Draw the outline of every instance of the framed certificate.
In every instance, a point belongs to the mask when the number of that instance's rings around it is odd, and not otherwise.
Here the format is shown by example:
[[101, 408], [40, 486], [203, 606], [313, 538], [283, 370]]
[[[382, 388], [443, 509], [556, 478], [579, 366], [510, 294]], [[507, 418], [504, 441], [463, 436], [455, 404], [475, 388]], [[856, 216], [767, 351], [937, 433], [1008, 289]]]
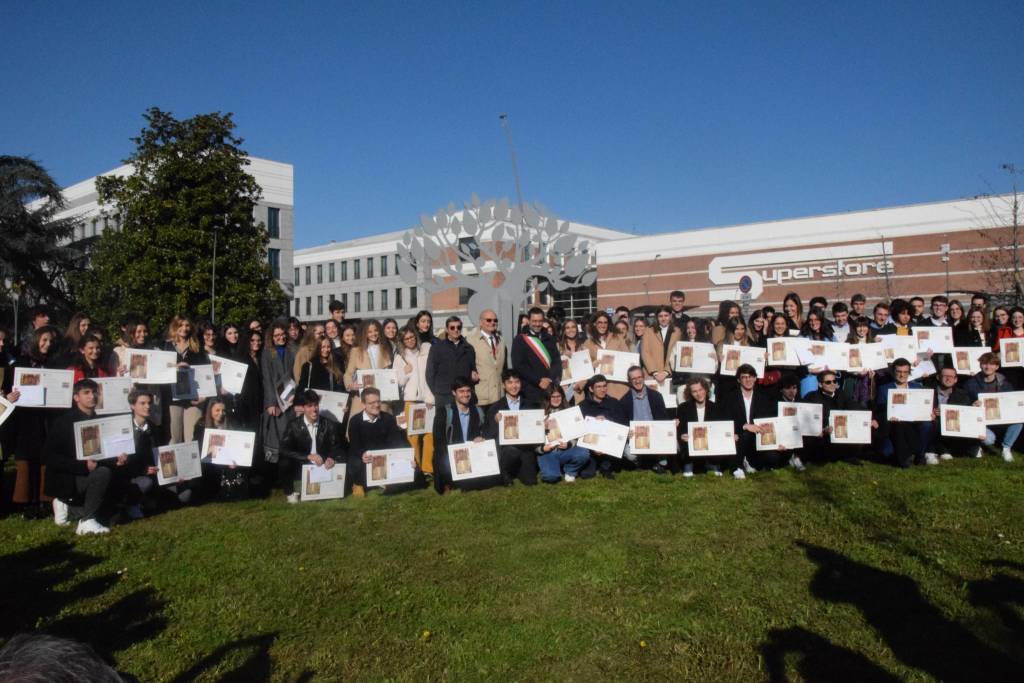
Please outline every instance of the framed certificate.
[[499, 411], [497, 416], [498, 420], [498, 441], [500, 445], [520, 445], [543, 444], [545, 440], [545, 416], [543, 410], [520, 410], [518, 411]]
[[586, 423], [579, 406], [574, 407], [551, 413], [547, 417], [546, 423], [547, 429], [546, 444], [556, 444], [563, 441], [568, 442], [583, 436], [586, 431]]
[[803, 337], [772, 337], [767, 339], [767, 359], [768, 365], [774, 366], [795, 367], [801, 366], [800, 353], [807, 348], [808, 340]]
[[1000, 358], [1002, 367], [1020, 367], [1024, 366], [1024, 338], [1016, 337], [1000, 338]]
[[1011, 392], [989, 393], [981, 394], [978, 399], [983, 409], [985, 422], [987, 426], [1024, 423], [1024, 391]]
[[233, 464], [240, 467], [251, 467], [256, 433], [243, 431], [214, 429], [205, 429], [201, 452], [202, 460], [213, 464], [229, 466]]
[[190, 400], [194, 401], [217, 395], [216, 381], [212, 365], [196, 365], [176, 369], [176, 380], [172, 387], [172, 400]]
[[953, 366], [956, 370], [958, 375], [974, 375], [981, 372], [979, 360], [980, 356], [991, 351], [989, 347], [954, 347], [952, 354], [952, 360]]
[[15, 409], [15, 404], [11, 403], [7, 399], [0, 396], [0, 425], [2, 425], [5, 421], [11, 417]]
[[415, 403], [410, 408], [408, 412], [408, 423], [406, 426], [406, 431], [408, 435], [418, 435], [431, 433], [435, 416], [435, 406], [429, 406], [425, 403]]
[[888, 363], [883, 345], [879, 342], [866, 344], [850, 344], [848, 350], [848, 362], [847, 371], [858, 374], [870, 370], [882, 370], [887, 368]]
[[914, 336], [906, 335], [900, 335], [893, 334], [880, 337], [886, 360], [890, 364], [899, 358], [903, 358], [913, 363], [917, 356], [917, 342]]
[[320, 414], [326, 418], [340, 423], [344, 421], [345, 416], [348, 409], [349, 397], [348, 393], [314, 389], [321, 399], [320, 406]]
[[241, 394], [248, 369], [248, 364], [215, 355], [210, 355], [211, 364], [218, 387], [223, 389], [230, 394]]
[[760, 418], [754, 420], [754, 424], [765, 427], [764, 431], [756, 434], [756, 450], [761, 451], [775, 451], [780, 449], [791, 450], [801, 448], [803, 444], [800, 426], [795, 416], [788, 417]]
[[74, 422], [74, 434], [77, 460], [100, 460], [117, 457], [123, 454], [135, 454], [135, 447], [131, 415], [119, 415], [115, 416]]
[[736, 455], [736, 448], [734, 426], [731, 421], [706, 421], [704, 422], [690, 422], [687, 429], [689, 450], [690, 457], [702, 457], [732, 455]]
[[68, 408], [72, 406], [74, 375], [73, 370], [60, 370], [17, 367], [14, 369], [13, 388], [21, 391], [21, 397], [17, 400], [18, 407]]
[[361, 383], [363, 389], [373, 387], [377, 388], [380, 392], [381, 401], [396, 401], [400, 399], [396, 371], [392, 369], [363, 369], [356, 372], [357, 381]]
[[902, 422], [930, 422], [932, 418], [933, 392], [931, 389], [890, 389], [887, 398], [887, 416], [890, 421], [896, 419]]
[[594, 366], [595, 374], [602, 374], [610, 381], [627, 382], [627, 372], [629, 367], [641, 365], [638, 353], [598, 349]]
[[96, 396], [97, 400], [95, 410], [98, 415], [110, 415], [130, 412], [130, 406], [128, 402], [128, 397], [133, 385], [132, 380], [126, 377], [113, 377], [109, 378], [98, 378], [94, 380], [97, 384]]
[[574, 384], [588, 379], [595, 374], [589, 351], [578, 351], [567, 357], [563, 357], [563, 378], [560, 383], [563, 385]]
[[912, 327], [912, 335], [916, 341], [918, 353], [925, 353], [929, 351], [942, 354], [952, 353], [954, 348], [952, 327], [946, 326], [935, 327], [929, 326]]
[[411, 448], [370, 451], [365, 452], [370, 458], [370, 462], [366, 463], [366, 483], [368, 487], [396, 484], [413, 483], [415, 476], [415, 463], [414, 452]]
[[336, 464], [330, 469], [310, 464], [302, 466], [302, 473], [300, 493], [300, 501], [309, 501], [344, 498], [346, 471], [346, 464]]
[[747, 363], [753, 367], [758, 378], [763, 378], [765, 371], [765, 349], [758, 347], [723, 344], [722, 349], [722, 360], [720, 368], [721, 375], [735, 376], [740, 366]]
[[823, 427], [823, 405], [813, 403], [791, 402], [779, 401], [778, 406], [778, 417], [795, 417], [800, 429], [801, 436], [817, 437], [822, 435]]
[[702, 342], [677, 342], [674, 351], [674, 369], [679, 372], [714, 375], [718, 370], [718, 356], [713, 344]]
[[631, 421], [629, 427], [632, 432], [630, 440], [630, 448], [632, 453], [638, 455], [676, 454], [678, 450], [676, 425], [674, 420], [665, 420], [663, 421]]
[[985, 411], [984, 407], [954, 405], [953, 404], [939, 405], [940, 428], [942, 436], [976, 439], [984, 439], [986, 435], [986, 426], [984, 417]]
[[170, 485], [201, 477], [202, 473], [199, 452], [199, 445], [195, 440], [185, 443], [174, 444], [154, 449], [155, 463], [157, 470], [158, 485]]
[[839, 371], [848, 371], [850, 345], [846, 343], [808, 340], [806, 346], [797, 352], [801, 364], [809, 367]]
[[447, 446], [450, 470], [453, 481], [457, 481], [501, 474], [497, 452], [497, 445], [493, 439], [480, 442], [466, 442], [459, 444], [451, 444]]
[[831, 410], [829, 417], [829, 426], [831, 430], [830, 441], [835, 444], [871, 444], [871, 429], [872, 415], [871, 411], [863, 411]]
[[909, 380], [912, 381], [922, 378], [928, 377], [936, 374], [937, 370], [933, 361], [922, 357], [917, 360], [916, 364], [912, 364]]
[[128, 377], [137, 383], [148, 384], [175, 384], [177, 380], [177, 354], [172, 351], [164, 351], [144, 349], [129, 349], [127, 363], [128, 369]]
[[578, 445], [593, 451], [618, 458], [622, 458], [628, 438], [629, 427], [607, 420], [601, 420], [591, 417], [585, 417], [585, 424], [586, 432], [579, 441]]

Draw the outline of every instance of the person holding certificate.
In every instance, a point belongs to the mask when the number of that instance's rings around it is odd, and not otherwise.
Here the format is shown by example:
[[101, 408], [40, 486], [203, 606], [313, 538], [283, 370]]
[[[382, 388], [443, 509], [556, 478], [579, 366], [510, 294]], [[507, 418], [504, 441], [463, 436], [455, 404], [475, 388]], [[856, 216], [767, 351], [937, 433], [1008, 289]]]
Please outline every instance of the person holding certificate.
[[[157, 468], [152, 459], [153, 451], [162, 445], [156, 427], [149, 419], [153, 403], [153, 396], [149, 391], [133, 388], [127, 397], [132, 415], [133, 438], [135, 447], [124, 473], [121, 487], [125, 491], [127, 515], [132, 519], [141, 519], [143, 515], [141, 504], [143, 499], [154, 489]], [[182, 502], [187, 502], [187, 497]]]
[[[288, 342], [287, 327], [283, 322], [275, 322], [268, 327], [262, 352], [261, 365], [263, 393], [262, 403], [265, 414], [262, 421], [262, 436], [266, 462], [271, 463], [280, 463], [279, 454], [280, 442], [291, 418], [291, 406], [286, 402], [282, 405], [281, 392], [292, 380], [292, 369], [294, 365], [294, 347]], [[294, 481], [284, 482], [286, 493], [292, 493]]]
[[383, 337], [381, 324], [377, 321], [371, 319], [362, 323], [357, 343], [350, 353], [345, 372], [345, 386], [353, 395], [352, 404], [350, 409], [352, 416], [362, 410], [362, 404], [358, 394], [364, 387], [357, 374], [359, 370], [367, 370], [386, 369], [390, 368], [393, 362], [393, 356], [390, 344]]
[[641, 345], [641, 360], [644, 372], [659, 383], [672, 374], [672, 359], [676, 343], [682, 340], [682, 332], [673, 322], [672, 309], [666, 305], [657, 307], [657, 325], [648, 328], [644, 333]]
[[[645, 383], [645, 373], [639, 366], [631, 366], [627, 372], [630, 389], [626, 396], [619, 400], [619, 413], [627, 426], [632, 421], [661, 421], [673, 419], [667, 411], [663, 397], [659, 392], [649, 390]], [[660, 456], [652, 456], [660, 458], [651, 469], [658, 474], [664, 474], [669, 472], [669, 463], [668, 458]], [[640, 457], [630, 453], [628, 442], [623, 456], [634, 462]]]
[[[176, 352], [179, 368], [187, 368], [191, 366], [210, 363], [207, 356], [201, 349], [191, 321], [185, 317], [180, 315], [174, 317], [169, 325], [163, 350]], [[199, 400], [180, 399], [171, 401], [169, 409], [170, 422], [169, 429], [170, 443], [184, 443], [186, 435], [191, 434], [202, 417]]]
[[[763, 462], [767, 460], [770, 467], [776, 467], [787, 462], [795, 471], [802, 472], [807, 468], [803, 463], [807, 453], [813, 453], [820, 449], [821, 439], [820, 435], [810, 436], [804, 434], [802, 438], [803, 447], [795, 449], [779, 451], [775, 453], [768, 451], [758, 453]], [[780, 381], [779, 388], [779, 396], [776, 402], [776, 416], [785, 417], [783, 408], [779, 404], [783, 402], [790, 403], [801, 402], [800, 395], [800, 382], [793, 373], [785, 373]], [[809, 318], [817, 311], [812, 309]]]
[[881, 448], [882, 455], [893, 456], [898, 467], [908, 468], [915, 464], [925, 464], [924, 451], [926, 428], [931, 422], [905, 422], [888, 416], [888, 393], [895, 389], [920, 389], [924, 387], [918, 382], [909, 380], [911, 371], [911, 364], [909, 360], [899, 357], [892, 365], [893, 380], [879, 388], [875, 406], [875, 422], [886, 427], [880, 430]]
[[[695, 376], [688, 379], [685, 386], [685, 401], [678, 404], [676, 410], [676, 416], [679, 421], [677, 432], [682, 445], [680, 458], [684, 477], [689, 478], [694, 474], [694, 461], [689, 455], [689, 446], [688, 427], [691, 422], [706, 422], [732, 420], [732, 416], [725, 408], [710, 400], [710, 381], [704, 377]], [[721, 466], [731, 469], [737, 469], [739, 464], [735, 456], [725, 456], [721, 457], [702, 457], [698, 460], [704, 463], [705, 471], [716, 476], [722, 476]]]
[[742, 363], [738, 355], [730, 357], [723, 348], [725, 345], [738, 346], [749, 346], [746, 324], [739, 316], [726, 320], [723, 339], [716, 346], [716, 351], [720, 359], [719, 375], [716, 387], [716, 395], [724, 396], [737, 390], [736, 372]]
[[[1014, 306], [1009, 313], [1009, 321], [1007, 325], [999, 328], [996, 332], [996, 336], [992, 348], [995, 353], [1000, 353], [1001, 339], [1007, 339], [1019, 341], [1024, 337], [1024, 309]], [[1024, 390], [1024, 367], [1003, 367], [1002, 371], [1004, 375], [1017, 390]], [[1018, 348], [1010, 347], [1010, 351], [1019, 356], [1019, 345], [1013, 345]], [[1017, 359], [1007, 356], [1007, 363], [1012, 362]]]
[[[78, 535], [109, 533], [109, 528], [98, 520], [98, 516], [105, 504], [109, 501], [113, 472], [108, 461], [97, 461], [92, 459], [78, 460], [76, 455], [74, 423], [95, 418], [97, 384], [92, 379], [83, 379], [73, 386], [73, 407], [55, 420], [47, 436], [44, 451], [44, 459], [46, 464], [45, 483], [45, 493], [53, 498], [53, 514], [55, 523], [60, 526], [69, 524], [69, 512], [75, 512], [80, 518], [76, 531]], [[114, 467], [124, 467], [128, 461], [128, 455], [120, 455], [114, 462]]]
[[[541, 480], [546, 483], [556, 483], [563, 478], [567, 482], [574, 482], [590, 459], [589, 451], [577, 445], [575, 440], [567, 441], [552, 433], [552, 424], [545, 422], [546, 443], [537, 447], [537, 460], [540, 471]], [[567, 409], [569, 406], [561, 387], [556, 384], [549, 387], [547, 399], [542, 404], [546, 416]]]
[[928, 454], [938, 454], [938, 460], [951, 460], [954, 454], [959, 455], [973, 454], [979, 446], [977, 440], [952, 436], [942, 436], [940, 425], [940, 412], [944, 406], [951, 405], [969, 406], [974, 404], [970, 394], [962, 387], [956, 386], [959, 378], [956, 368], [949, 366], [945, 366], [939, 370], [934, 387], [933, 414], [934, 418], [931, 426], [929, 442], [927, 446], [926, 461]]
[[[303, 465], [310, 464], [330, 469], [345, 457], [340, 428], [335, 422], [321, 418], [319, 413], [320, 397], [314, 390], [299, 390], [296, 394], [293, 405], [302, 414], [290, 420], [280, 441], [281, 471], [287, 503], [296, 504], [300, 499], [298, 488], [301, 478]], [[348, 476], [360, 481], [358, 494], [353, 484], [353, 495], [364, 496], [365, 474], [363, 466], [360, 462], [355, 468], [350, 464], [346, 471]], [[376, 400], [379, 407], [379, 393]], [[364, 472], [360, 479], [360, 471]]]
[[[590, 354], [596, 370], [598, 355], [603, 350], [629, 352], [629, 345], [625, 338], [613, 330], [611, 319], [605, 312], [599, 311], [593, 318], [584, 347]], [[616, 400], [624, 396], [628, 391], [628, 386], [620, 382], [610, 382], [602, 375], [605, 386], [605, 394]], [[590, 394], [590, 390], [586, 389], [588, 399]], [[588, 379], [588, 386], [593, 378]]]
[[[501, 376], [504, 396], [490, 406], [486, 414], [485, 437], [498, 442], [499, 463], [504, 484], [509, 487], [517, 477], [523, 485], [535, 485], [537, 481], [537, 467], [535, 447], [528, 445], [520, 445], [500, 444], [498, 433], [502, 427], [502, 413], [539, 409], [541, 405], [522, 396], [523, 380], [517, 369], [505, 369]], [[547, 387], [558, 386], [553, 381]]]
[[[248, 472], [237, 468], [234, 464], [226, 466], [203, 461], [202, 466], [203, 474], [202, 478], [204, 498], [212, 499], [218, 496], [229, 501], [247, 496]], [[209, 429], [228, 430], [239, 430], [241, 426], [230, 418], [224, 398], [216, 397], [207, 400], [203, 418], [196, 426], [191, 439], [202, 445], [204, 441], [205, 431]]]
[[751, 463], [763, 461], [763, 465], [771, 465], [772, 457], [760, 457], [756, 449], [756, 435], [765, 431], [765, 426], [755, 424], [753, 419], [776, 417], [776, 405], [766, 392], [757, 387], [756, 371], [750, 364], [742, 364], [737, 371], [738, 390], [722, 398], [723, 405], [729, 412], [734, 423], [735, 432], [739, 437], [737, 444], [737, 457], [740, 466], [733, 471], [733, 476], [738, 479], [743, 479], [744, 475], [756, 473], [757, 469]]
[[[816, 458], [820, 453], [820, 458], [826, 462], [842, 461], [854, 465], [861, 465], [860, 454], [862, 446], [856, 445], [832, 443], [829, 416], [833, 410], [862, 410], [862, 404], [850, 398], [840, 390], [837, 373], [829, 369], [818, 374], [818, 389], [802, 398], [804, 402], [822, 405], [822, 422], [823, 428], [821, 438], [805, 436], [805, 452]], [[867, 318], [861, 318], [854, 324], [858, 330], [866, 326]]]
[[[579, 405], [583, 417], [591, 417], [598, 420], [608, 420], [621, 424], [627, 424], [621, 414], [618, 400], [611, 397], [609, 390], [609, 383], [603, 374], [593, 375], [587, 382], [586, 387], [587, 398]], [[614, 479], [612, 457], [594, 451], [590, 451], [591, 460], [583, 474], [586, 479], [593, 476], [595, 468], [605, 479]]]
[[562, 369], [557, 344], [550, 334], [544, 329], [545, 317], [543, 310], [534, 306], [528, 313], [528, 327], [513, 339], [510, 355], [511, 366], [515, 368], [522, 381], [522, 393], [524, 398], [538, 406], [544, 398], [549, 387], [558, 384], [562, 376]]
[[[415, 328], [411, 326], [402, 329], [399, 335], [400, 341], [400, 351], [396, 356], [392, 367], [396, 372], [397, 381], [402, 390], [404, 402], [404, 412], [407, 425], [412, 425], [413, 419], [412, 409], [414, 404], [421, 403], [431, 408], [436, 401], [426, 382], [426, 366], [431, 346], [430, 342], [422, 342]], [[408, 434], [407, 439], [414, 452], [415, 461], [419, 470], [426, 476], [433, 476], [433, 435], [429, 432], [424, 434]]]
[[484, 433], [486, 418], [481, 410], [472, 404], [473, 399], [472, 380], [468, 377], [462, 376], [456, 378], [452, 383], [448, 402], [442, 404], [438, 403], [433, 426], [434, 458], [434, 486], [437, 493], [442, 494], [450, 491], [453, 485], [448, 454], [448, 446], [472, 441], [477, 442], [485, 441]]
[[[44, 493], [45, 469], [41, 449], [47, 438], [48, 419], [54, 411], [41, 407], [18, 406], [12, 418], [10, 428], [15, 431], [14, 444], [14, 456], [16, 469], [15, 484], [12, 501], [16, 508], [20, 508], [26, 518], [34, 519], [49, 516], [50, 497]], [[43, 369], [51, 368], [57, 348], [56, 342], [58, 333], [55, 327], [42, 326], [33, 332], [27, 346], [28, 352], [15, 363], [15, 367]]]
[[[989, 352], [982, 355], [979, 359], [981, 371], [965, 383], [964, 388], [971, 398], [973, 405], [982, 406], [985, 398], [997, 393], [1014, 391], [1014, 386], [999, 372], [1000, 358], [997, 353]], [[1013, 462], [1012, 447], [1021, 433], [1024, 423], [989, 426], [986, 431], [985, 446], [993, 445], [998, 438], [1002, 446], [1001, 456], [1005, 462]], [[980, 445], [976, 452], [975, 457], [981, 458], [983, 449]], [[990, 412], [986, 405], [986, 413]]]
[[347, 461], [347, 475], [351, 483], [351, 492], [354, 497], [365, 497], [366, 469], [365, 464], [371, 462], [367, 452], [395, 448], [407, 448], [408, 442], [405, 434], [399, 426], [393, 414], [384, 412], [379, 389], [371, 387], [362, 390], [361, 403], [363, 407], [362, 411], [353, 415], [349, 423], [349, 443]]

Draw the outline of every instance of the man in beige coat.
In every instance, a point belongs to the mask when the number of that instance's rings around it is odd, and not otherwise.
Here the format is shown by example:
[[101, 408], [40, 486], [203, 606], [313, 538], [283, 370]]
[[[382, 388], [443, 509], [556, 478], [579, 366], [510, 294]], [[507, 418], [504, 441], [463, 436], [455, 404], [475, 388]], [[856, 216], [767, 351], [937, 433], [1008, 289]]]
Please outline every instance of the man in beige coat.
[[641, 361], [646, 374], [659, 382], [672, 375], [672, 356], [674, 352], [676, 342], [683, 341], [680, 329], [673, 324], [672, 309], [667, 306], [660, 306], [657, 313], [657, 324], [648, 328], [644, 334], [641, 345]]
[[480, 380], [475, 386], [477, 405], [486, 412], [489, 406], [500, 400], [503, 394], [501, 375], [506, 366], [506, 347], [504, 342], [498, 335], [498, 316], [493, 310], [485, 310], [479, 315], [478, 328], [467, 334], [467, 340], [474, 349], [476, 357], [476, 370]]

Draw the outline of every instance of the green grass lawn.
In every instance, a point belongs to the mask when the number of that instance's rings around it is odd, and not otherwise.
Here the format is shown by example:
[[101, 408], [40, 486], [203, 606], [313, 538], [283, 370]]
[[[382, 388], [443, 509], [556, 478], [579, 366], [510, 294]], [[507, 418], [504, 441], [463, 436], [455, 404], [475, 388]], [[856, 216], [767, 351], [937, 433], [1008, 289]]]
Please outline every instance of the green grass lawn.
[[142, 681], [231, 680], [813, 680], [1022, 680], [1024, 673], [1024, 466], [989, 457], [903, 471], [877, 465], [842, 465], [758, 474], [746, 481], [700, 476], [690, 480], [642, 472], [554, 486], [520, 487], [439, 497], [431, 491], [288, 506], [280, 497], [181, 510], [115, 528], [108, 538], [79, 538], [47, 521], [0, 520], [0, 639], [34, 628], [85, 640]]

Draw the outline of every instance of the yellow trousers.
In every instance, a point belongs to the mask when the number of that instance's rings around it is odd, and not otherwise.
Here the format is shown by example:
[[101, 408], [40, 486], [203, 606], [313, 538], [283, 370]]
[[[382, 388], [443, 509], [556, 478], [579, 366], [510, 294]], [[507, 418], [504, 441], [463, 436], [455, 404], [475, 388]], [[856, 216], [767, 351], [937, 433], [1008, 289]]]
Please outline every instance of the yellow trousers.
[[[433, 448], [434, 448], [432, 431], [427, 433], [415, 435], [407, 435], [407, 438], [414, 451], [415, 462], [421, 471], [426, 474], [433, 474]], [[415, 403], [407, 401], [405, 404], [405, 417], [407, 426], [411, 426], [412, 422], [411, 408]]]

